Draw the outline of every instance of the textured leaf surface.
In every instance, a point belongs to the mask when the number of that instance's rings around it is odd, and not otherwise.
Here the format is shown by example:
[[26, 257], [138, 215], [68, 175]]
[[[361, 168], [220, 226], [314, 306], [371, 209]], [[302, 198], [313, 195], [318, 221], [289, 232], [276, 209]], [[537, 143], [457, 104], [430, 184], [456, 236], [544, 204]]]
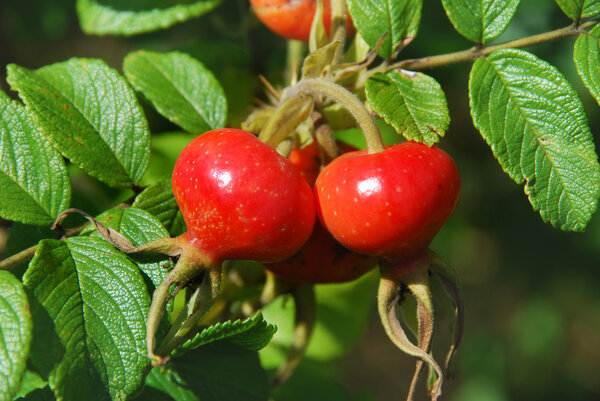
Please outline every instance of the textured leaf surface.
[[518, 7], [520, 0], [442, 0], [443, 5], [450, 20], [457, 31], [469, 40], [480, 43], [485, 43], [497, 37], [504, 32], [510, 23]]
[[258, 357], [255, 351], [251, 351], [227, 341], [219, 341], [199, 348], [181, 357], [175, 358], [170, 365], [171, 369], [163, 371], [158, 368], [153, 369], [147, 379], [147, 384], [151, 387], [169, 395], [176, 401], [203, 401], [207, 400], [230, 401], [264, 401], [268, 399], [269, 389], [266, 372], [261, 368]]
[[4, 92], [0, 91], [0, 187], [2, 191], [0, 198], [0, 216], [5, 219], [36, 225], [50, 225], [58, 214], [69, 206], [71, 191], [69, 179], [63, 159], [57, 151], [45, 140], [39, 127], [23, 106], [9, 98]]
[[146, 96], [160, 114], [187, 131], [199, 135], [209, 130], [224, 127], [227, 113], [227, 102], [222, 88], [214, 76], [202, 63], [190, 56], [181, 52], [159, 53], [140, 50], [127, 56], [124, 61], [124, 71], [132, 86]]
[[179, 235], [186, 231], [185, 223], [182, 216], [173, 194], [172, 186], [170, 178], [158, 182], [152, 185], [147, 188], [137, 196], [132, 206], [141, 209], [145, 210], [156, 217], [169, 232], [174, 236]]
[[185, 352], [213, 342], [218, 340], [227, 339], [231, 342], [250, 350], [260, 350], [268, 344], [277, 330], [277, 328], [264, 320], [261, 313], [245, 320], [228, 321], [216, 324], [205, 329], [198, 333], [193, 339], [189, 340], [179, 349], [173, 355], [179, 355]]
[[378, 54], [385, 59], [390, 59], [398, 48], [408, 43], [414, 39], [417, 33], [421, 16], [422, 0], [347, 0], [348, 8], [356, 28], [367, 44], [373, 48], [383, 34], [387, 35]]
[[597, 207], [597, 202], [600, 191], [600, 171], [591, 134], [582, 104], [574, 90], [560, 73], [551, 65], [522, 50], [507, 49], [493, 53], [488, 59], [481, 58], [474, 65], [471, 72], [469, 84], [471, 111], [474, 123], [490, 146], [504, 170], [518, 183], [525, 183], [525, 190], [534, 209], [539, 210], [543, 219], [565, 230], [583, 230]]
[[[151, 214], [144, 210], [133, 207], [125, 209], [111, 209], [97, 216], [96, 220], [108, 227], [120, 232], [136, 246], [161, 238], [168, 237], [169, 234], [160, 222]], [[165, 268], [166, 256], [154, 255], [131, 255], [141, 271], [149, 277], [155, 287], [159, 285], [168, 274], [168, 269]], [[99, 235], [93, 226], [89, 225], [81, 234], [93, 233], [91, 234], [99, 238]]]
[[49, 65], [34, 71], [12, 64], [7, 67], [9, 83], [38, 118], [44, 133], [53, 142], [63, 155], [78, 165], [89, 174], [114, 187], [128, 187], [139, 181], [148, 164], [150, 146], [148, 125], [142, 110], [137, 101], [133, 91], [116, 71], [108, 67], [103, 61], [95, 59], [72, 59], [65, 62]]
[[133, 35], [167, 28], [175, 24], [203, 15], [220, 4], [222, 0], [141, 0], [124, 2], [117, 0], [77, 0], [77, 10], [82, 30], [87, 34], [106, 35]]
[[600, 0], [555, 0], [563, 12], [570, 18], [574, 20], [578, 20], [582, 18], [592, 17], [596, 16], [600, 14]]
[[382, 74], [376, 74], [366, 82], [366, 97], [374, 111], [384, 118], [387, 123], [394, 127], [397, 132], [401, 134], [408, 140], [418, 141], [431, 145], [439, 140], [439, 137], [444, 135], [450, 123], [450, 117], [444, 92], [438, 82], [431, 77], [421, 73], [400, 70]]
[[146, 357], [145, 332], [145, 322], [150, 303], [150, 298], [144, 280], [136, 266], [129, 258], [100, 238], [90, 237], [74, 237], [65, 241], [47, 240], [42, 241], [23, 279], [25, 287], [30, 297], [34, 328], [34, 338], [32, 344], [32, 364], [44, 377], [49, 376], [49, 384], [58, 399], [67, 401], [92, 400], [125, 400], [142, 386], [145, 371], [150, 363]]
[[600, 25], [596, 25], [587, 36], [583, 34], [578, 37], [575, 43], [574, 54], [573, 58], [579, 75], [587, 88], [600, 106]]
[[32, 320], [28, 300], [22, 284], [15, 276], [6, 271], [0, 271], [0, 401], [11, 401], [19, 390], [21, 381], [26, 370], [26, 366], [32, 335]]

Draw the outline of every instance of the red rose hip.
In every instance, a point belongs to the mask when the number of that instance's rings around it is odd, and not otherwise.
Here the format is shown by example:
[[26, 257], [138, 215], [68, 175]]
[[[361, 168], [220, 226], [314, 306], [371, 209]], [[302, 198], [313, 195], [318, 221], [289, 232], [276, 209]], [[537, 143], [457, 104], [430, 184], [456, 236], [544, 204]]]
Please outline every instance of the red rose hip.
[[451, 214], [457, 204], [460, 188], [459, 172], [452, 158], [438, 148], [414, 142], [407, 142], [388, 147], [384, 151], [370, 154], [365, 151], [347, 153], [336, 159], [321, 172], [316, 183], [319, 213], [324, 225], [341, 244], [357, 252], [380, 256], [393, 260], [409, 259], [425, 251], [429, 243]]
[[314, 197], [311, 189], [293, 165], [274, 150], [260, 141], [253, 134], [237, 129], [218, 129], [206, 133], [193, 140], [180, 154], [173, 172], [173, 191], [187, 226], [187, 232], [181, 237], [200, 250], [209, 261], [216, 262], [228, 259], [247, 259], [263, 261], [277, 261], [288, 257], [297, 252], [310, 236], [314, 225], [315, 215]]

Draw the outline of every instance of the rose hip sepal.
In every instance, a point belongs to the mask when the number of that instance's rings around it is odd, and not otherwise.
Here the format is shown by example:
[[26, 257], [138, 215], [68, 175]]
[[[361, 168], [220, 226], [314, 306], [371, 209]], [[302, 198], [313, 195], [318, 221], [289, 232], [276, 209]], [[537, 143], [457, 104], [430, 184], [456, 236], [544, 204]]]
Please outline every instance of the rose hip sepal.
[[[374, 153], [361, 151], [344, 154], [325, 167], [318, 177], [316, 184], [317, 209], [320, 218], [326, 228], [341, 244], [354, 251], [380, 257], [381, 279], [378, 294], [378, 308], [382, 323], [390, 339], [401, 349], [408, 354], [419, 358], [410, 388], [408, 400], [412, 399], [423, 361], [429, 364], [437, 376], [430, 390], [432, 399], [437, 399], [441, 393], [443, 371], [429, 354], [434, 324], [432, 299], [428, 281], [430, 272], [440, 279], [456, 306], [455, 338], [447, 359], [448, 364], [460, 339], [462, 323], [462, 307], [457, 277], [441, 259], [433, 256], [427, 249], [430, 242], [452, 213], [457, 203], [460, 190], [460, 179], [458, 170], [452, 158], [435, 146], [431, 147], [415, 142], [406, 142], [401, 144], [387, 147], [382, 151]], [[397, 317], [396, 311], [400, 290], [405, 287], [415, 298], [417, 303], [418, 345], [413, 344], [406, 335]]]

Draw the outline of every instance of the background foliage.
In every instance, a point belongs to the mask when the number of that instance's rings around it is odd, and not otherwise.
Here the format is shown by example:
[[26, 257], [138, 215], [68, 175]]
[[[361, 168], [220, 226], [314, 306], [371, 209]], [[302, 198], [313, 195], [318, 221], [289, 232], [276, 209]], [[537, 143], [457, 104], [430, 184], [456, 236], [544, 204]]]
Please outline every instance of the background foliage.
[[[444, 391], [448, 399], [465, 401], [540, 400], [590, 400], [600, 398], [600, 382], [595, 378], [600, 364], [600, 272], [600, 222], [596, 213], [584, 233], [562, 232], [545, 223], [534, 213], [522, 190], [502, 171], [470, 118], [468, 84], [471, 65], [457, 65], [428, 71], [443, 87], [452, 119], [441, 144], [456, 160], [463, 178], [463, 194], [457, 210], [431, 246], [450, 260], [465, 283], [466, 311], [465, 337], [455, 363], [456, 380], [449, 381]], [[272, 82], [281, 82], [286, 48], [284, 40], [274, 36], [249, 15], [245, 0], [225, 0], [213, 13], [166, 30], [134, 37], [98, 37], [81, 34], [73, 1], [5, 0], [0, 5], [0, 66], [14, 63], [32, 70], [73, 57], [100, 57], [109, 66], [122, 72], [124, 56], [136, 50], [184, 52], [200, 60], [222, 85], [228, 102], [227, 125], [237, 127], [250, 111], [251, 98], [263, 96], [257, 74], [262, 73]], [[274, 394], [276, 400], [392, 400], [408, 384], [414, 361], [398, 352], [387, 339], [374, 313], [374, 278], [370, 276], [353, 285], [320, 287], [320, 316], [326, 317], [318, 327], [313, 344], [297, 374]], [[424, 0], [418, 38], [402, 52], [402, 58], [419, 57], [466, 49], [473, 44], [455, 31], [439, 0]], [[565, 26], [571, 22], [552, 0], [523, 0], [508, 30], [494, 40], [495, 33], [468, 28], [464, 35], [491, 41], [505, 41]], [[139, 184], [153, 182], [171, 167], [179, 151], [191, 138], [190, 134], [175, 133], [180, 128], [160, 116], [142, 100], [152, 134], [150, 166]], [[600, 130], [599, 106], [580, 81], [572, 57], [575, 39], [565, 39], [527, 49], [556, 66], [581, 96], [596, 144]], [[112, 189], [69, 165], [72, 188], [71, 205], [96, 214], [131, 196], [131, 192]], [[0, 247], [4, 257], [51, 235], [45, 229], [16, 223], [2, 225]], [[266, 320], [279, 325], [273, 345], [261, 352], [263, 367], [272, 369], [282, 359], [277, 344], [290, 334], [280, 308], [265, 311]], [[240, 350], [230, 362], [239, 366], [254, 366], [257, 362], [249, 352]], [[440, 309], [439, 333], [449, 329], [447, 322], [451, 307]], [[189, 124], [221, 124], [226, 113]], [[207, 360], [219, 353], [219, 342], [212, 348], [199, 348]], [[0, 88], [16, 98], [7, 85], [5, 70], [0, 68]], [[161, 375], [152, 373], [149, 383], [155, 389], [161, 389]], [[203, 373], [187, 367], [182, 360], [181, 377]], [[30, 374], [25, 380], [35, 387], [40, 380]], [[129, 73], [135, 74], [135, 59], [129, 59]], [[176, 229], [176, 216], [165, 216]], [[439, 354], [448, 345], [438, 340]], [[356, 138], [356, 132], [343, 132], [347, 138]], [[81, 7], [103, 2], [85, 1]]]

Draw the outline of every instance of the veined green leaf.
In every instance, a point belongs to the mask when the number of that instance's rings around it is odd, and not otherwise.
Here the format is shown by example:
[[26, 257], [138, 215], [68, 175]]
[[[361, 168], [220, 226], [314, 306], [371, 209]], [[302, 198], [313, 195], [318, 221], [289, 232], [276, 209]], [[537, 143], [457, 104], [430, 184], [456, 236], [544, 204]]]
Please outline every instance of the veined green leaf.
[[587, 88], [600, 106], [600, 25], [596, 25], [590, 32], [589, 35], [582, 34], [576, 39], [573, 58], [579, 75]]
[[[153, 215], [146, 211], [135, 207], [131, 207], [126, 209], [110, 209], [101, 214], [96, 216], [96, 220], [108, 227], [113, 229], [119, 232], [132, 242], [135, 247], [157, 239], [168, 237], [169, 234], [160, 222]], [[142, 272], [150, 278], [154, 287], [158, 286], [168, 274], [168, 270], [164, 267], [167, 256], [136, 255], [136, 263]], [[90, 225], [80, 233], [83, 235], [90, 233], [98, 238], [99, 236], [94, 226]]]
[[396, 50], [406, 45], [415, 38], [418, 30], [421, 16], [422, 0], [348, 0], [348, 8], [357, 30], [370, 47], [374, 48], [377, 42], [383, 34], [387, 34], [382, 46], [378, 53], [382, 57], [386, 59], [392, 58]]
[[[169, 395], [174, 401], [202, 401], [207, 400], [230, 401], [264, 401], [268, 399], [269, 389], [266, 372], [261, 368], [257, 353], [226, 341], [219, 341], [196, 349], [178, 358], [174, 358], [167, 369], [154, 368], [147, 379], [147, 386]], [[145, 391], [140, 399], [147, 399]]]
[[141, 50], [130, 54], [125, 58], [123, 68], [126, 76], [134, 88], [144, 94], [160, 114], [187, 131], [199, 135], [209, 130], [224, 127], [227, 113], [227, 103], [222, 87], [211, 72], [200, 62], [187, 54], [178, 52], [160, 53]]
[[141, 0], [124, 2], [117, 0], [77, 0], [77, 10], [82, 30], [87, 34], [104, 35], [123, 35], [128, 36], [167, 28], [171, 26], [200, 16], [210, 11], [220, 4], [222, 0]]
[[470, 1], [458, 0], [441, 0], [449, 19], [457, 31], [466, 38], [474, 42], [481, 43], [486, 43], [503, 33], [510, 23], [514, 15], [519, 4], [520, 0], [474, 0]]
[[60, 155], [44, 138], [40, 128], [22, 105], [10, 99], [4, 92], [0, 91], [0, 187], [2, 191], [0, 198], [0, 216], [6, 219], [34, 225], [50, 225], [58, 214], [69, 206], [71, 191], [69, 179], [64, 161]]
[[132, 205], [133, 207], [145, 210], [155, 216], [170, 233], [173, 237], [182, 234], [186, 229], [185, 223], [174, 197], [172, 187], [171, 179], [164, 179], [150, 186], [138, 195]]
[[28, 107], [36, 116], [45, 133], [63, 155], [78, 165], [89, 174], [112, 186], [125, 188], [137, 183], [147, 167], [150, 147], [148, 124], [133, 91], [116, 71], [108, 67], [103, 61], [95, 59], [71, 59], [65, 62], [49, 65], [34, 71], [12, 64], [7, 67], [8, 75], [7, 79], [13, 89], [18, 90], [20, 96]]
[[6, 271], [0, 271], [0, 401], [11, 401], [20, 388], [20, 384], [26, 369], [32, 335], [32, 322], [28, 299], [22, 284], [14, 275]]
[[231, 342], [250, 350], [258, 351], [266, 346], [272, 338], [277, 329], [274, 325], [270, 324], [264, 320], [260, 312], [254, 316], [245, 320], [228, 321], [216, 324], [206, 328], [200, 332], [193, 338], [182, 345], [178, 350], [174, 351], [173, 355], [177, 356], [189, 351], [218, 340], [227, 339]]
[[34, 327], [31, 358], [33, 366], [45, 377], [49, 377], [49, 385], [58, 399], [69, 401], [92, 400], [125, 400], [141, 388], [149, 361], [146, 356], [145, 323], [150, 303], [150, 297], [144, 281], [135, 264], [125, 255], [100, 238], [78, 236], [65, 241], [42, 240], [22, 280], [30, 298]]
[[600, 14], [600, 0], [555, 0], [563, 12], [570, 18], [574, 20], [578, 20], [582, 18], [592, 17], [596, 16]]
[[596, 209], [600, 190], [600, 170], [594, 145], [582, 104], [575, 91], [560, 73], [551, 65], [522, 50], [507, 49], [495, 52], [488, 57], [477, 60], [472, 69], [469, 84], [471, 111], [475, 125], [491, 148], [502, 167], [517, 183], [525, 183], [525, 190], [534, 209], [539, 211], [544, 221], [548, 221], [564, 230], [582, 231]]
[[400, 70], [372, 76], [366, 83], [366, 97], [374, 111], [378, 114], [399, 133], [407, 139], [421, 142], [431, 145], [438, 141], [440, 136], [444, 135], [450, 123], [450, 117], [444, 92], [438, 82], [431, 77], [421, 73]]

